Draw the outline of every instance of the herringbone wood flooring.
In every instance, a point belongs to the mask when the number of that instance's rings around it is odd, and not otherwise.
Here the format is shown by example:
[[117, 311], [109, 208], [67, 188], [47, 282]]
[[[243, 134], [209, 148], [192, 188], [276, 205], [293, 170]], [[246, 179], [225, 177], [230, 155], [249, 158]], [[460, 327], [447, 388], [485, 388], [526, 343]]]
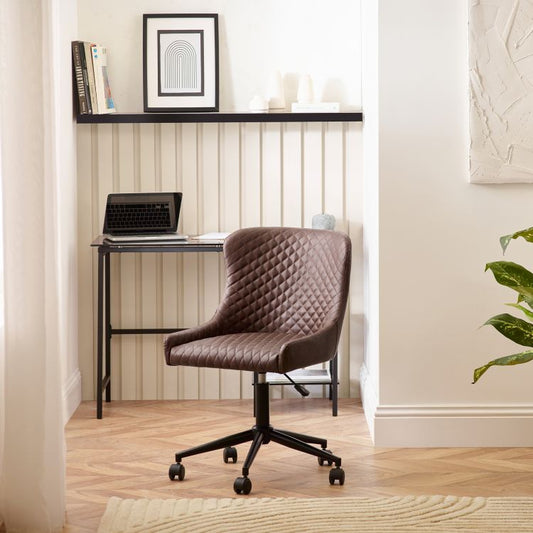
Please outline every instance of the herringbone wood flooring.
[[[95, 402], [83, 403], [67, 425], [67, 533], [95, 532], [109, 497], [140, 498], [247, 497], [235, 495], [232, 489], [234, 478], [238, 476], [249, 445], [239, 445], [239, 463], [223, 463], [221, 450], [185, 459], [186, 476], [184, 480], [171, 482], [168, 477], [168, 467], [173, 461], [175, 452], [225, 435], [250, 428], [253, 424], [251, 400], [226, 400], [222, 401], [173, 401], [113, 402], [104, 406], [104, 419], [95, 420]], [[444, 494], [474, 496], [533, 496], [533, 448], [462, 448], [394, 449], [375, 448], [370, 439], [361, 406], [354, 400], [340, 400], [338, 417], [331, 417], [330, 401], [317, 399], [286, 399], [273, 401], [271, 405], [271, 422], [276, 427], [327, 438], [329, 448], [342, 458], [347, 480], [343, 486], [328, 484], [328, 466], [320, 467], [315, 458], [272, 443], [261, 448], [250, 471], [253, 497], [327, 497]]]

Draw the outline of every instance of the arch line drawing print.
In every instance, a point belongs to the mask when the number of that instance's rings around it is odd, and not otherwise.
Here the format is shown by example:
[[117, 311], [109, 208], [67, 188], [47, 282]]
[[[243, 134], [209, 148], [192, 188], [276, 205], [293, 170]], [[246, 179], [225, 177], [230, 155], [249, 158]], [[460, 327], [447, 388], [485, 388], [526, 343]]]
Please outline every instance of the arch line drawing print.
[[204, 96], [205, 92], [204, 71], [204, 30], [158, 30], [158, 96]]
[[143, 102], [144, 112], [166, 113], [171, 112], [198, 112], [219, 112], [219, 59], [218, 36], [218, 13], [187, 13], [175, 14], [167, 13], [157, 14], [143, 14]]

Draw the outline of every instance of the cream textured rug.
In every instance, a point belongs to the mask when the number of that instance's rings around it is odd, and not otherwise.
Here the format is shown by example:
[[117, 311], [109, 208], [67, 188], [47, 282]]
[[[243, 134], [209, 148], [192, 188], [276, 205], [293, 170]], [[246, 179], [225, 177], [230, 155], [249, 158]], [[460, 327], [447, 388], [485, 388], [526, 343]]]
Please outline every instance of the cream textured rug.
[[405, 497], [370, 498], [248, 498], [163, 500], [159, 499], [122, 499], [113, 497], [109, 501], [98, 531], [100, 533], [138, 532], [147, 533], [169, 533], [173, 532], [202, 533], [284, 533], [364, 532], [385, 533], [413, 532], [510, 533], [533, 532], [533, 498], [494, 498], [439, 496], [409, 496]]

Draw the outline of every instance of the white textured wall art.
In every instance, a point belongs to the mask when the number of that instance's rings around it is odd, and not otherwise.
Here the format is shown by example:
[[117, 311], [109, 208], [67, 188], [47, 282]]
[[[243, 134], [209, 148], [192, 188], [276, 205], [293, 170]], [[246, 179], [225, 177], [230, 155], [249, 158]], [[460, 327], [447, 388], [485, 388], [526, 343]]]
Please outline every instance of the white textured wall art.
[[470, 95], [470, 180], [477, 183], [502, 183], [533, 182], [533, 0], [471, 0], [469, 29]]

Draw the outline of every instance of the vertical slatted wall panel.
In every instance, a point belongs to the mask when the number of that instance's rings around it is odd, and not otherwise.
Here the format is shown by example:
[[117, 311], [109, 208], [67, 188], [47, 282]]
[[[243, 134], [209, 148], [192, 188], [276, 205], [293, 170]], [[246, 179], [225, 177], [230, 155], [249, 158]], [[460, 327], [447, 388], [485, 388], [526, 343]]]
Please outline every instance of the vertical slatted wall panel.
[[[132, 124], [80, 126], [78, 132], [80, 303], [80, 368], [82, 372], [84, 399], [94, 399], [95, 381], [96, 252], [90, 250], [88, 244], [101, 230], [107, 193], [115, 192], [182, 190], [184, 198], [179, 230], [190, 235], [211, 231], [232, 231], [238, 228], [259, 225], [311, 226], [312, 215], [323, 211], [333, 214], [337, 220], [337, 229], [352, 232], [360, 229], [361, 199], [349, 196], [359, 192], [361, 179], [360, 151], [360, 125], [339, 123], [229, 124]], [[223, 259], [217, 254], [180, 254], [124, 254], [112, 256], [113, 327], [189, 327], [208, 319], [215, 310], [224, 290]], [[123, 335], [112, 338], [112, 398], [149, 399], [252, 398], [251, 374], [207, 369], [167, 367], [164, 362], [161, 335]], [[339, 350], [341, 395], [350, 393], [350, 322], [347, 318]], [[274, 391], [275, 396], [293, 395], [289, 388]], [[316, 387], [315, 392], [324, 393], [326, 388]], [[359, 261], [357, 247], [354, 262]]]
[[[183, 232], [193, 235], [199, 233], [198, 208], [199, 201], [198, 194], [198, 170], [197, 131], [199, 126], [195, 124], [182, 124], [182, 144], [176, 148], [181, 151], [181, 159], [183, 182], [183, 190], [184, 199], [182, 207], [183, 221]], [[188, 327], [198, 324], [200, 315], [200, 306], [198, 290], [199, 276], [199, 259], [198, 254], [186, 253], [183, 258], [183, 290], [184, 297], [183, 326]], [[179, 399], [195, 399], [199, 397], [199, 370], [192, 367], [183, 367], [182, 372], [183, 376], [182, 389], [179, 393]]]
[[[161, 305], [158, 309], [158, 326], [169, 328], [177, 327], [180, 323], [180, 318], [182, 314], [182, 301], [181, 258], [180, 254], [167, 253], [162, 254], [158, 288], [161, 300]], [[176, 151], [176, 146], [180, 141], [179, 133], [182, 131], [179, 125], [171, 124], [161, 124], [160, 158], [161, 162], [161, 191], [182, 191], [181, 175], [178, 171], [178, 159]], [[158, 392], [158, 398], [167, 399], [177, 399], [179, 390], [179, 368], [163, 365], [161, 388]], [[158, 336], [158, 341], [162, 344], [162, 336]]]
[[[261, 182], [261, 168], [262, 154], [261, 145], [262, 129], [261, 124], [253, 123], [246, 123], [241, 125], [241, 157], [242, 163], [240, 200], [241, 202], [241, 226], [245, 227], [260, 226], [262, 221]], [[253, 398], [252, 378], [251, 374], [247, 372], [243, 372], [241, 376], [241, 396], [244, 398]]]
[[[151, 124], [140, 124], [140, 191], [158, 191], [156, 176], [156, 166], [158, 161], [155, 157], [159, 138], [159, 125]], [[152, 327], [156, 320], [157, 306], [156, 271], [157, 253], [141, 254], [141, 278], [140, 295], [141, 321], [142, 327]], [[157, 392], [157, 359], [159, 343], [155, 335], [141, 335], [141, 394], [143, 399], [155, 399]]]
[[[328, 123], [324, 125], [325, 130], [323, 140], [323, 211], [334, 215], [337, 221], [336, 226], [338, 230], [348, 232], [348, 228], [345, 204], [346, 192], [345, 153], [345, 129], [341, 123]], [[349, 346], [348, 342], [349, 336], [344, 335], [339, 342], [338, 351], [338, 363], [339, 373], [344, 376], [349, 373]], [[349, 321], [345, 319], [343, 329], [349, 329]], [[343, 383], [340, 393], [345, 393], [345, 388]]]
[[342, 360], [340, 370], [343, 376], [340, 393], [346, 396], [359, 397], [359, 378], [360, 364], [363, 360], [364, 354], [363, 337], [365, 325], [363, 306], [364, 290], [363, 283], [364, 269], [362, 256], [363, 244], [363, 182], [361, 178], [363, 171], [363, 164], [361, 154], [362, 131], [360, 126], [356, 124], [349, 124], [346, 129], [345, 146], [345, 168], [346, 178], [345, 182], [346, 194], [345, 198], [346, 220], [346, 229], [350, 235], [354, 252], [352, 258], [350, 302], [349, 306], [350, 312], [345, 320], [344, 329], [348, 326], [350, 332], [349, 339], [344, 335], [342, 347], [346, 355]]
[[[199, 231], [203, 233], [219, 227], [219, 136], [219, 124], [200, 124], [200, 129], [199, 180]], [[203, 322], [209, 319], [215, 311], [220, 298], [219, 277], [219, 259], [218, 254], [200, 254], [199, 261], [202, 278], [199, 288], [200, 290], [202, 307], [200, 321]], [[207, 399], [218, 399], [220, 395], [219, 369], [203, 368], [199, 370], [200, 378], [200, 397]]]
[[92, 126], [78, 128], [77, 137], [78, 147], [77, 151], [78, 201], [78, 271], [78, 297], [79, 301], [78, 320], [79, 365], [82, 382], [82, 389], [84, 398], [94, 398], [96, 386], [95, 376], [96, 348], [95, 337], [97, 303], [93, 289], [97, 282], [96, 273], [96, 253], [88, 246], [95, 235], [92, 222], [93, 210], [98, 206], [93, 201], [93, 194], [92, 189], [94, 181], [92, 175]]
[[[233, 123], [220, 124], [219, 160], [220, 170], [220, 187], [219, 191], [220, 215], [220, 228], [229, 232], [238, 229], [241, 225], [241, 203], [240, 199], [241, 183], [241, 125]], [[220, 398], [229, 399], [241, 396], [241, 373], [230, 370], [220, 370]], [[219, 286], [222, 294], [224, 287], [224, 270], [220, 267]]]
[[[131, 335], [125, 335], [113, 340], [113, 355], [120, 353], [121, 364], [120, 379], [120, 390], [116, 387], [112, 387], [112, 397], [117, 396], [127, 400], [131, 400], [137, 398], [137, 368], [142, 356], [140, 346], [138, 346], [136, 337]], [[120, 322], [120, 327], [128, 327], [127, 324], [135, 324], [137, 320], [137, 310], [140, 306], [136, 289], [136, 265], [139, 259], [132, 254], [114, 255], [112, 261], [120, 263], [120, 301], [121, 305]], [[118, 124], [118, 191], [136, 191], [136, 161], [134, 157], [136, 150], [136, 140], [138, 127], [131, 124]], [[113, 316], [114, 321], [118, 318]]]

